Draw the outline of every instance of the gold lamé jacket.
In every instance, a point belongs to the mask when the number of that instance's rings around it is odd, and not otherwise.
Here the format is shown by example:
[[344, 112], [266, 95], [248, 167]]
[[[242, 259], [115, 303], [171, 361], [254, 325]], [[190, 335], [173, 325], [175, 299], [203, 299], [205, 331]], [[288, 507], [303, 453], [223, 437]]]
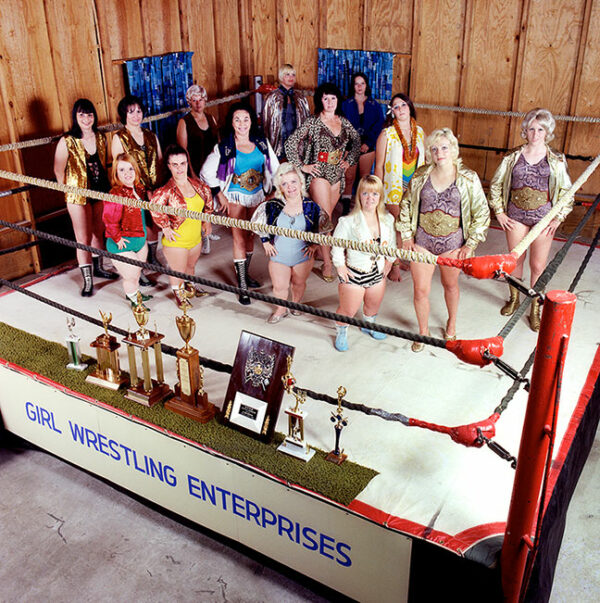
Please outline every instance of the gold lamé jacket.
[[[489, 205], [496, 215], [505, 212], [510, 199], [513, 168], [521, 155], [526, 145], [523, 145], [506, 155], [497, 169], [490, 184], [489, 197]], [[549, 196], [553, 207], [571, 187], [571, 181], [567, 172], [567, 164], [564, 155], [546, 145], [547, 149], [546, 155], [550, 169], [549, 186]], [[573, 197], [558, 214], [555, 219], [562, 222], [571, 211], [573, 207]]]
[[139, 168], [141, 181], [144, 187], [148, 190], [152, 190], [156, 187], [158, 176], [158, 152], [157, 139], [154, 133], [145, 128], [142, 128], [144, 141], [145, 151], [139, 146], [131, 134], [125, 127], [115, 132], [122, 144], [124, 152], [132, 155], [135, 159]]
[[[74, 137], [70, 135], [65, 135], [64, 138], [68, 153], [65, 169], [64, 184], [83, 188], [87, 188], [87, 170], [86, 151], [82, 139]], [[102, 165], [106, 170], [106, 141], [104, 135], [96, 131], [96, 145], [99, 158]], [[74, 193], [65, 193], [67, 203], [83, 205], [86, 203], [86, 198]]]
[[[489, 207], [479, 178], [476, 172], [462, 165], [462, 161], [458, 160], [456, 167], [457, 174], [455, 183], [460, 193], [461, 205], [461, 224], [465, 238], [465, 244], [475, 251], [478, 244], [485, 240], [490, 221]], [[403, 241], [414, 238], [418, 224], [421, 191], [435, 165], [426, 165], [419, 168], [415, 173], [409, 185], [408, 190], [401, 203], [399, 217], [396, 223], [396, 228], [400, 233]]]

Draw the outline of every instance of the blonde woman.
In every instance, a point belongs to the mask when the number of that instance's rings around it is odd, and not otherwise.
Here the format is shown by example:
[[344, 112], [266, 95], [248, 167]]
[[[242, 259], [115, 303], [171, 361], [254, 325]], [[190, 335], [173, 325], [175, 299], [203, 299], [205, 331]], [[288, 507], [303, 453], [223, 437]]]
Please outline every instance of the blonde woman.
[[[478, 244], [485, 239], [490, 220], [488, 207], [479, 178], [475, 172], [463, 166], [459, 156], [458, 141], [449, 128], [442, 128], [434, 131], [425, 141], [425, 151], [428, 165], [421, 167], [412, 178], [408, 191], [402, 200], [397, 228], [400, 232], [404, 249], [461, 259], [471, 257]], [[429, 335], [428, 321], [430, 308], [429, 297], [435, 265], [411, 261], [410, 268], [413, 279], [414, 303], [420, 335]], [[440, 273], [448, 315], [444, 336], [446, 340], [456, 340], [456, 322], [459, 299], [459, 268], [440, 266]], [[423, 343], [413, 342], [412, 352], [420, 352], [425, 347]]]
[[[571, 186], [564, 155], [550, 148], [548, 144], [554, 137], [555, 120], [549, 111], [538, 108], [529, 111], [522, 122], [521, 135], [527, 142], [519, 148], [506, 155], [497, 170], [490, 184], [489, 205], [493, 209], [499, 224], [505, 232], [509, 249], [514, 248], [537, 222], [550, 211], [551, 207], [558, 202]], [[533, 242], [529, 249], [530, 281], [532, 287], [545, 269], [554, 234], [557, 228], [574, 206], [571, 200]], [[515, 312], [519, 305], [519, 291], [510, 286], [510, 300], [501, 308], [501, 314], [509, 316]], [[540, 324], [540, 306], [538, 298], [531, 303], [530, 324], [532, 330], [538, 331]], [[517, 262], [517, 266], [511, 275], [522, 279], [526, 253], [522, 253]]]
[[[337, 272], [339, 281], [339, 305], [336, 313], [351, 317], [363, 306], [363, 319], [368, 322], [374, 322], [384, 296], [386, 284], [385, 278], [391, 267], [391, 262], [383, 256], [337, 247], [332, 247], [332, 260]], [[377, 176], [367, 175], [360, 180], [357, 189], [354, 207], [348, 216], [341, 217], [334, 232], [334, 237], [344, 239], [396, 247], [396, 235], [394, 229], [394, 217], [386, 210], [382, 182]], [[339, 351], [349, 350], [347, 335], [348, 325], [336, 323], [336, 331], [335, 348]], [[360, 329], [378, 340], [386, 338], [385, 334], [366, 329]]]

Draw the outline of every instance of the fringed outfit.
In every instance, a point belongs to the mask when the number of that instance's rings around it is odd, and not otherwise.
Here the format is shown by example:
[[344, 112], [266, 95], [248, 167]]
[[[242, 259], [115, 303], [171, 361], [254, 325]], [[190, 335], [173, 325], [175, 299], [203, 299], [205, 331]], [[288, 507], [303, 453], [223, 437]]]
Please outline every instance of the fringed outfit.
[[236, 149], [234, 135], [229, 135], [227, 139], [216, 145], [204, 164], [201, 175], [211, 188], [213, 195], [223, 192], [229, 201], [247, 207], [256, 207], [265, 199], [265, 191], [271, 191], [273, 177], [279, 166], [279, 162], [271, 146], [264, 138], [251, 136], [250, 140], [255, 144], [255, 149], [249, 153], [242, 153]]
[[279, 160], [285, 159], [285, 151], [284, 146], [287, 139], [307, 118], [310, 114], [308, 102], [302, 93], [293, 89], [288, 90], [281, 86], [267, 97], [262, 114], [262, 120], [265, 136], [273, 148]]

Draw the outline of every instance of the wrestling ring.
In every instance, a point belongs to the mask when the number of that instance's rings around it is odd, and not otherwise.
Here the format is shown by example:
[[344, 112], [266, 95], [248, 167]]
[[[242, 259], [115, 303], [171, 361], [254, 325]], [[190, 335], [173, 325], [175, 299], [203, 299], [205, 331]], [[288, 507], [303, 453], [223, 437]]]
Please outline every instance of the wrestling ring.
[[[498, 311], [506, 286], [497, 282], [509, 279], [517, 258], [559, 210], [557, 205], [510, 254], [497, 254], [505, 245], [503, 233], [491, 228], [476, 257], [454, 264], [465, 272], [458, 322], [459, 340], [452, 342], [413, 333], [412, 289], [405, 281], [389, 285], [376, 325], [326, 311], [337, 303], [337, 288], [310, 277], [303, 304], [294, 304], [251, 289], [247, 294], [257, 302], [244, 309], [235, 299], [239, 289], [227, 283], [232, 277], [229, 238], [225, 235], [197, 265], [202, 276], [180, 274], [164, 267], [118, 258], [161, 274], [151, 307], [151, 319], [165, 335], [166, 383], [175, 383], [173, 355], [181, 342], [174, 323], [175, 307], [167, 295], [166, 275], [180, 276], [216, 292], [195, 302], [190, 314], [197, 321], [198, 333], [191, 343], [199, 349], [205, 372], [205, 386], [213, 403], [222, 407], [240, 330], [247, 330], [295, 346], [294, 372], [300, 389], [307, 394], [306, 440], [323, 451], [331, 448], [330, 412], [339, 401], [334, 392], [341, 383], [349, 393], [342, 403], [350, 423], [341, 437], [351, 459], [380, 473], [342, 511], [361, 517], [389, 532], [409, 536], [415, 553], [416, 543], [426, 542], [486, 567], [497, 567], [501, 558], [503, 595], [517, 601], [530, 577], [536, 574], [535, 561], [543, 539], [544, 519], [561, 476], [561, 471], [584, 420], [597, 423], [598, 410], [587, 408], [600, 368], [595, 318], [600, 266], [589, 261], [600, 237], [600, 229], [589, 247], [576, 244], [577, 237], [600, 203], [598, 196], [567, 241], [554, 241], [549, 265], [532, 290], [522, 285], [528, 298], [506, 324]], [[77, 270], [63, 269], [22, 287], [0, 278], [9, 291], [0, 296], [3, 322], [61, 344], [65, 335], [65, 314], [76, 317], [84, 353], [94, 355], [88, 345], [99, 333], [98, 309], [109, 310], [114, 318], [109, 330], [123, 337], [134, 320], [121, 295], [120, 283], [97, 283], [94, 298], [79, 297]], [[86, 196], [209, 221], [223, 230], [233, 226], [347, 247], [358, 245], [324, 236], [257, 225], [233, 219], [166, 208], [85, 190]], [[333, 348], [333, 320], [391, 335], [383, 343], [351, 330], [350, 351], [339, 355]], [[31, 242], [0, 252], [4, 254], [43, 241], [90, 250], [90, 247], [0, 219], [0, 225], [31, 235]], [[544, 302], [539, 339], [521, 319], [533, 297], [543, 295]], [[359, 248], [410, 261], [449, 262], [435, 256], [360, 244]], [[0, 170], [3, 179], [61, 191], [82, 192], [76, 188]], [[302, 315], [271, 327], [264, 322], [269, 313], [267, 303], [302, 311]], [[443, 325], [444, 310], [440, 284], [433, 279], [431, 323]], [[16, 405], [4, 387], [0, 407], [8, 431]], [[600, 163], [599, 155], [570, 189], [572, 196]], [[308, 574], [352, 596], [341, 584], [299, 567]], [[413, 340], [428, 344], [427, 354], [413, 355], [409, 348]], [[254, 257], [255, 266], [266, 283], [266, 258]], [[2, 376], [16, 368], [8, 359], [2, 361]], [[281, 412], [276, 430], [285, 432], [285, 418]], [[93, 251], [116, 261], [116, 257], [101, 249]], [[0, 147], [1, 151], [18, 149], [17, 144]]]

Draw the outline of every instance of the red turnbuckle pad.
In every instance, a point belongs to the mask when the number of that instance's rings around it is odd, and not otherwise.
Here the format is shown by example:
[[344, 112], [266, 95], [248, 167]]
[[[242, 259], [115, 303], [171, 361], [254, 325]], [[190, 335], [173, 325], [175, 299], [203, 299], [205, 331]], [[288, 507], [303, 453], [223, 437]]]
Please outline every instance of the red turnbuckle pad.
[[501, 357], [503, 353], [503, 338], [498, 336], [485, 339], [446, 341], [446, 349], [455, 354], [458, 358], [464, 362], [482, 367], [490, 364], [491, 360], [484, 357], [484, 352], [488, 352], [494, 356]]
[[273, 91], [278, 87], [276, 85], [263, 83], [259, 88], [254, 91], [256, 92], [264, 95], [268, 94]]
[[500, 272], [512, 273], [516, 266], [517, 258], [511, 254], [500, 254], [498, 255], [493, 255], [473, 257], [462, 260], [452, 258], [438, 257], [437, 264], [441, 266], [449, 266], [459, 268], [466, 274], [478, 279], [488, 279], [496, 276]]
[[480, 435], [484, 436], [488, 439], [494, 438], [495, 432], [495, 424], [500, 416], [500, 413], [495, 413], [488, 418], [484, 420], [466, 425], [451, 428], [449, 434], [452, 440], [467, 447], [479, 447], [483, 446], [484, 442]]

